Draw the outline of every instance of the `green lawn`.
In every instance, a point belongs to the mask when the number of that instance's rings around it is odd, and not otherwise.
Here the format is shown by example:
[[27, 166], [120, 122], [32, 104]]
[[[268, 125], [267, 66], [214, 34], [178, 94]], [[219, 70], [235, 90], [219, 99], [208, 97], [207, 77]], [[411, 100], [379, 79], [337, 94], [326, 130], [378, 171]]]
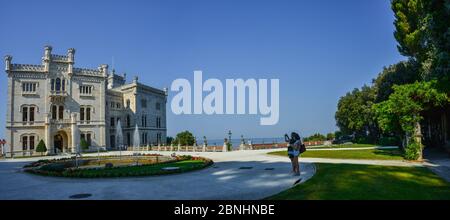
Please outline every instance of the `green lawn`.
[[[319, 150], [321, 151], [308, 150], [301, 155], [301, 157], [318, 158], [323, 158], [346, 159], [362, 159], [385, 160], [403, 160], [402, 153], [399, 149], [367, 149], [363, 150]], [[287, 151], [278, 151], [274, 152], [270, 152], [269, 154], [283, 156], [287, 156]]]
[[392, 200], [411, 199], [428, 200], [441, 199], [450, 200], [450, 184], [436, 175], [426, 168], [422, 167], [403, 167], [345, 164], [316, 164], [317, 168], [317, 173], [308, 181], [278, 194], [268, 198], [274, 200], [303, 200], [307, 199], [318, 200], [347, 200], [370, 199]]
[[316, 146], [312, 146], [306, 148], [309, 149], [307, 148], [315, 149], [325, 149], [342, 148], [358, 148], [371, 147], [375, 147], [378, 145], [368, 144], [340, 144], [338, 145], [334, 145], [328, 146], [329, 145]]

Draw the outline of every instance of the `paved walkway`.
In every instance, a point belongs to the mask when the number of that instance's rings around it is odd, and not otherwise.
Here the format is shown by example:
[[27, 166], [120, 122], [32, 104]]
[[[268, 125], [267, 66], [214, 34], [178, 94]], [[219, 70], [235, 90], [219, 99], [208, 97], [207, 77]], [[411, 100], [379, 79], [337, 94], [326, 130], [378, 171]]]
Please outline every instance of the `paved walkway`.
[[424, 154], [425, 161], [424, 164], [426, 166], [438, 175], [445, 179], [446, 181], [450, 182], [450, 158], [449, 154], [439, 149], [425, 149]]
[[[85, 193], [93, 194], [87, 199], [161, 199], [184, 200], [190, 199], [199, 200], [218, 199], [222, 200], [233, 199], [244, 199], [249, 200], [266, 198], [291, 187], [298, 178], [290, 175], [290, 163], [289, 158], [266, 154], [272, 151], [277, 151], [281, 149], [271, 149], [269, 150], [237, 151], [231, 152], [175, 152], [179, 154], [188, 154], [206, 157], [213, 159], [215, 163], [212, 167], [188, 173], [162, 176], [125, 178], [91, 179], [74, 179], [38, 176], [20, 172], [23, 165], [42, 158], [29, 158], [0, 160], [0, 199], [69, 199], [70, 195]], [[421, 163], [398, 160], [377, 160], [343, 159], [309, 158], [300, 158], [302, 183], [312, 177], [315, 172], [314, 163], [368, 164], [373, 165], [400, 166], [426, 166], [450, 182], [450, 158], [430, 157], [425, 163]], [[115, 155], [119, 152], [107, 152], [100, 155]], [[168, 155], [172, 152], [147, 152]], [[242, 167], [251, 167], [251, 169], [239, 169]]]
[[[0, 199], [69, 199], [70, 195], [86, 193], [93, 195], [87, 199], [164, 199], [183, 200], [192, 199], [197, 200], [219, 199], [223, 200], [232, 199], [261, 199], [290, 188], [299, 177], [295, 177], [289, 174], [291, 167], [289, 159], [285, 157], [274, 157], [266, 154], [269, 150], [260, 150], [256, 151], [249, 151], [198, 153], [192, 152], [188, 154], [203, 156], [213, 159], [215, 163], [212, 167], [188, 173], [160, 176], [127, 178], [83, 179], [38, 176], [21, 172], [22, 166], [30, 161], [38, 160], [38, 158], [33, 158], [9, 160], [1, 160], [0, 165]], [[301, 177], [303, 182], [310, 178], [315, 172], [314, 164], [307, 162], [301, 162]], [[250, 169], [239, 169], [242, 167], [253, 167]], [[107, 154], [117, 154], [117, 152], [111, 152]]]

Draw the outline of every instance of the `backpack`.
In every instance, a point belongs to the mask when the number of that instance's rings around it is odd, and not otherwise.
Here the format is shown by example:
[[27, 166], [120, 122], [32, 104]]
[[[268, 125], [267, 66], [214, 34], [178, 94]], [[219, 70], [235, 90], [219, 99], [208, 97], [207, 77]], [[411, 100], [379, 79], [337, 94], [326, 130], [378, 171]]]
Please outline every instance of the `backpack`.
[[300, 154], [304, 153], [306, 151], [306, 147], [305, 144], [302, 143], [300, 147], [300, 151], [299, 149]]

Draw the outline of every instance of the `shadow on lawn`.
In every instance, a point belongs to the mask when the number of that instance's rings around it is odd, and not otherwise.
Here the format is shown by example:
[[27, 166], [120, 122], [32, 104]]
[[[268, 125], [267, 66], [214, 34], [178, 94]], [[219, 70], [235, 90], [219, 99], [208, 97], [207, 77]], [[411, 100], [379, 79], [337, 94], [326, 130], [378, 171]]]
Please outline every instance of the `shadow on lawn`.
[[399, 149], [398, 148], [396, 149], [374, 149], [373, 152], [374, 154], [379, 155], [394, 157], [401, 157], [403, 156], [403, 152]]
[[367, 165], [345, 164], [333, 164], [319, 163], [317, 167], [317, 172], [315, 176], [303, 184], [295, 187], [270, 198], [273, 199], [329, 199], [348, 200], [355, 199], [359, 200], [376, 199], [386, 200], [387, 199], [395, 200], [410, 199], [442, 199], [446, 200], [450, 199], [450, 184], [441, 179], [426, 168], [422, 167], [401, 167], [387, 166]]

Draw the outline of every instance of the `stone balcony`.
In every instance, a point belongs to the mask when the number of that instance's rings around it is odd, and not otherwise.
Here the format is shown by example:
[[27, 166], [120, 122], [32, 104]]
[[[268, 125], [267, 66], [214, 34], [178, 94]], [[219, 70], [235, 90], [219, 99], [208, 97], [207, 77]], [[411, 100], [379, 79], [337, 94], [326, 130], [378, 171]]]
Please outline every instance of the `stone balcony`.
[[56, 127], [57, 129], [61, 129], [70, 127], [72, 123], [72, 120], [70, 119], [50, 119], [50, 125]]
[[65, 99], [68, 95], [66, 91], [50, 91], [49, 96], [51, 102], [56, 103], [62, 103], [66, 100]]

